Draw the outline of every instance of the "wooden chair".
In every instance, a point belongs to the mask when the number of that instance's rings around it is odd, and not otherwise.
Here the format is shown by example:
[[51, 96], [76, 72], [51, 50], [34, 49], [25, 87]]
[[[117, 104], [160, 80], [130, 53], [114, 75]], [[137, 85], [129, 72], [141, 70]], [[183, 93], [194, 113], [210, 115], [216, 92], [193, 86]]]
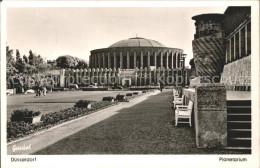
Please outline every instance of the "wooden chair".
[[177, 90], [175, 89], [173, 89], [173, 97], [179, 97], [179, 94]]
[[[188, 106], [184, 105], [176, 105], [175, 116], [175, 125], [176, 127], [178, 123], [190, 123], [189, 124], [191, 128], [191, 118], [193, 103], [192, 101], [189, 101]], [[186, 121], [179, 121], [179, 119], [189, 119], [189, 121], [188, 122]]]
[[174, 108], [176, 108], [176, 105], [183, 105], [184, 100], [184, 96], [183, 94], [181, 98], [177, 97], [174, 97], [173, 104], [174, 104]]

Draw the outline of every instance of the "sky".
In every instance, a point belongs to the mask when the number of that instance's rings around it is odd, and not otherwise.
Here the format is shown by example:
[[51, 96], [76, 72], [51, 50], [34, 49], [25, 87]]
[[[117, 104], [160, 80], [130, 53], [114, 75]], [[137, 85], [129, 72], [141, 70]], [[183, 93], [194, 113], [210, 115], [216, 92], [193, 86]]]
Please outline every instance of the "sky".
[[72, 55], [84, 59], [88, 61], [91, 50], [102, 48], [106, 48], [118, 41], [137, 36], [158, 41], [168, 47], [183, 49], [187, 56], [186, 66], [189, 65], [189, 60], [193, 58], [192, 49], [192, 41], [194, 36], [195, 30], [194, 20], [191, 19], [192, 16], [205, 13], [224, 13], [226, 7], [207, 8], [189, 7], [151, 7], [141, 8], [133, 7], [129, 8], [123, 7], [106, 7], [101, 8], [93, 7], [71, 8], [59, 8], [55, 7], [49, 8], [7, 8], [7, 45], [14, 50], [19, 49], [21, 55], [28, 55], [30, 50], [42, 56], [47, 60], [52, 60], [62, 55]]

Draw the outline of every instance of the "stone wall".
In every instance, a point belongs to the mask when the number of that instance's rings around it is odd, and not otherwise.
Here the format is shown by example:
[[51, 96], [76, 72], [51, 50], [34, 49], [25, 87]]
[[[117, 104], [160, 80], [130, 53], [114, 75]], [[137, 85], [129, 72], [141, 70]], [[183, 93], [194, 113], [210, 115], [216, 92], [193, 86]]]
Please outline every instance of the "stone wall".
[[248, 56], [230, 63], [225, 65], [221, 77], [221, 83], [225, 85], [228, 90], [239, 90], [243, 91], [247, 90], [247, 91], [251, 90], [251, 56], [252, 55]]

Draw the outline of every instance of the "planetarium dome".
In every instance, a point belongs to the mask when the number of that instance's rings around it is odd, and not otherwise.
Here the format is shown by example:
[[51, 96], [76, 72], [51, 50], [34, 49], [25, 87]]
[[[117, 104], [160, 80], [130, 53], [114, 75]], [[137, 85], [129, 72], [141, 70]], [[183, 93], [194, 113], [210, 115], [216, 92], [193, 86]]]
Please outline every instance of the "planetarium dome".
[[119, 41], [115, 43], [110, 46], [109, 47], [109, 48], [120, 47], [167, 47], [161, 43], [157, 41], [143, 38], [139, 37], [133, 37], [135, 38], [131, 38], [124, 40]]

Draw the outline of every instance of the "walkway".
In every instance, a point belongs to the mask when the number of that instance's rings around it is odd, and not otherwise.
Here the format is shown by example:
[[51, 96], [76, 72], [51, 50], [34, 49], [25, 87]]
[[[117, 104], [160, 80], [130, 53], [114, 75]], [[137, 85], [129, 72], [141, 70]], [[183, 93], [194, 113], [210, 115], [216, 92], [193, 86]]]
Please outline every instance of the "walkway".
[[47, 147], [34, 153], [35, 154], [45, 155], [48, 154], [54, 155], [59, 154], [188, 154], [231, 153], [236, 153], [229, 151], [212, 149], [210, 150], [196, 148], [195, 137], [195, 130], [186, 125], [175, 127], [173, 123], [174, 114], [172, 109], [171, 111], [172, 90], [164, 90], [164, 92], [150, 97], [142, 102], [119, 110], [117, 114], [110, 117], [100, 122], [82, 130]]

